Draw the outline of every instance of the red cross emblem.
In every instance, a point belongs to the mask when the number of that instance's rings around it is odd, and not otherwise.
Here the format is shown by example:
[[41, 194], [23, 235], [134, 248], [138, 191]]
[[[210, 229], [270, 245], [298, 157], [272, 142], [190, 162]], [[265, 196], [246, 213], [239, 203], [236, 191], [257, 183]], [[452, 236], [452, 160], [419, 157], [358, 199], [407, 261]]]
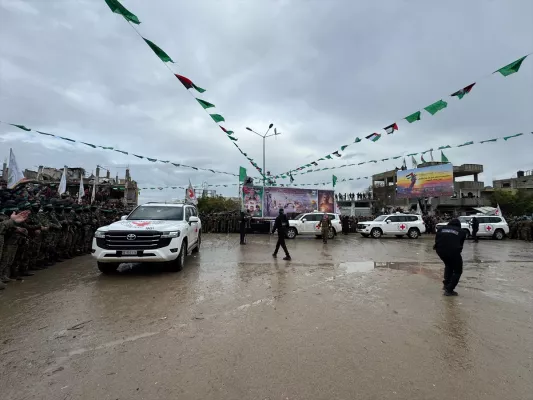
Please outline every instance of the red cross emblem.
[[143, 222], [132, 222], [132, 224], [137, 225], [135, 226], [141, 227], [149, 225], [150, 223], [149, 221], [145, 221]]
[[493, 228], [491, 227], [493, 226], [488, 225], [487, 224], [486, 229], [489, 233]]
[[402, 223], [402, 224], [399, 225], [400, 230], [405, 230], [406, 229], [406, 225]]

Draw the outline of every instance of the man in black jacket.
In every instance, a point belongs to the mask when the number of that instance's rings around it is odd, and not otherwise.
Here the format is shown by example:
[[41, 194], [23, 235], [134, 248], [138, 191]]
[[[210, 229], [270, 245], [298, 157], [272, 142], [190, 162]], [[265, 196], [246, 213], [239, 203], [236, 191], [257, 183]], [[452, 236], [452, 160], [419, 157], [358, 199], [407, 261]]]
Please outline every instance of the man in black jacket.
[[434, 248], [445, 265], [443, 286], [445, 296], [458, 296], [454, 290], [458, 283], [462, 273], [463, 262], [461, 254], [465, 238], [465, 234], [462, 230], [460, 221], [457, 219], [453, 219], [444, 227], [438, 231], [436, 235]]
[[479, 229], [479, 222], [477, 218], [475, 217], [473, 217], [471, 221], [472, 231], [472, 236], [475, 242], [477, 243], [478, 241], [477, 233]]
[[286, 246], [285, 241], [285, 237], [288, 226], [288, 220], [284, 212], [283, 208], [279, 208], [279, 215], [276, 217], [272, 233], [273, 235], [277, 230], [278, 234], [278, 238], [273, 256], [273, 257], [277, 257], [278, 249], [279, 251], [280, 246], [282, 247], [286, 256], [282, 259], [287, 260], [291, 260], [291, 257]]

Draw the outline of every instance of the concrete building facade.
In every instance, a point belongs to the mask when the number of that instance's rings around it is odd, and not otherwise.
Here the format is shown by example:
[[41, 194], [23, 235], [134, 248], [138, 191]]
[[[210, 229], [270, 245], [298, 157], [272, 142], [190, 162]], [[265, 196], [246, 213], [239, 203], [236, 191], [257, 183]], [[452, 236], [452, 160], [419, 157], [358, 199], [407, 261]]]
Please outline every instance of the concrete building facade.
[[515, 191], [521, 189], [531, 191], [533, 191], [533, 169], [528, 171], [517, 171], [516, 177], [506, 179], [494, 180], [493, 183], [493, 188], [496, 189]]

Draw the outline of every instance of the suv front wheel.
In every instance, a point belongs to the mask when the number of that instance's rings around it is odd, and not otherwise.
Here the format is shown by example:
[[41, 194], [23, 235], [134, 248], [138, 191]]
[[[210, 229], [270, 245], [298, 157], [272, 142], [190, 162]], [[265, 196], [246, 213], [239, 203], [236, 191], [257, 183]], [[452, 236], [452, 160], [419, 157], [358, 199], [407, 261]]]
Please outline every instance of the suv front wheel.
[[181, 271], [185, 262], [185, 258], [187, 254], [187, 244], [186, 240], [183, 240], [182, 243], [178, 257], [174, 260], [170, 262], [170, 270], [174, 272], [178, 272]]
[[373, 228], [371, 231], [371, 236], [376, 239], [380, 238], [382, 236], [382, 232], [381, 229], [377, 228]]

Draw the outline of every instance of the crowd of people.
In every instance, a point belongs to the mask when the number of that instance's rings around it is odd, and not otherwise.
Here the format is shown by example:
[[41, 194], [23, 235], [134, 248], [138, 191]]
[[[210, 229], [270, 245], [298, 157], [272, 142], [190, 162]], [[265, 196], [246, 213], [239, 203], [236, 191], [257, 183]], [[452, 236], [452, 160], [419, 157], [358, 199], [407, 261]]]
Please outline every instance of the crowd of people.
[[368, 192], [363, 192], [359, 193], [346, 193], [342, 194], [342, 193], [335, 194], [335, 199], [338, 201], [342, 201], [361, 200], [372, 200], [372, 193]]
[[529, 242], [533, 241], [533, 220], [529, 218], [525, 217], [512, 217], [508, 222], [510, 232], [509, 233], [509, 238], [514, 239], [529, 241]]
[[84, 200], [80, 204], [66, 192], [60, 196], [52, 187], [44, 185], [24, 184], [11, 191], [3, 185], [0, 188], [0, 290], [5, 289], [7, 283], [33, 276], [35, 271], [48, 268], [63, 260], [90, 253], [92, 238], [95, 230], [118, 220], [126, 211], [121, 203], [100, 203], [88, 204]]

